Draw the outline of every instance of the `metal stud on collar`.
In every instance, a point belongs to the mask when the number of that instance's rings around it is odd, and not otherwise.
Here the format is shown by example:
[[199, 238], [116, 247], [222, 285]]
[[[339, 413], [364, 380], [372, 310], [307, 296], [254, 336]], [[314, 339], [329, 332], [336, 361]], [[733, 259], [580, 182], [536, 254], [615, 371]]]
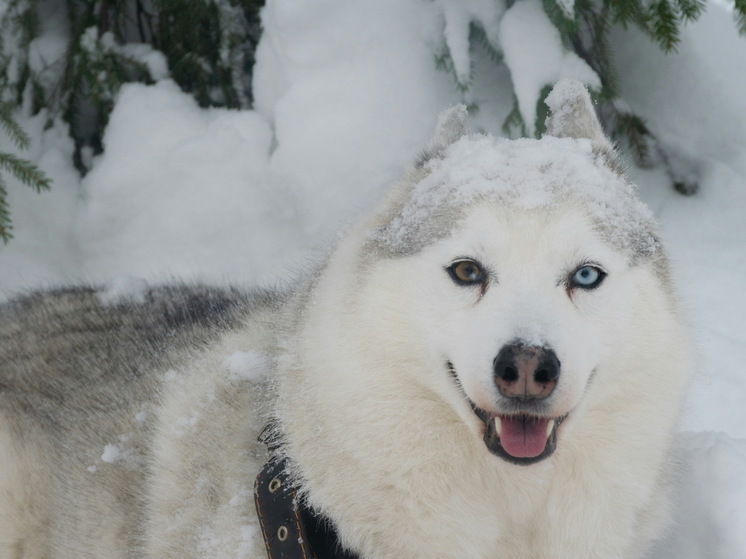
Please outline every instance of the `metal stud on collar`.
[[273, 478], [269, 483], [268, 488], [270, 492], [270, 493], [274, 493], [280, 489], [282, 485], [282, 481], [278, 478]]
[[288, 531], [287, 527], [283, 525], [278, 528], [277, 532], [277, 536], [278, 540], [282, 542], [286, 541], [286, 540], [288, 536]]

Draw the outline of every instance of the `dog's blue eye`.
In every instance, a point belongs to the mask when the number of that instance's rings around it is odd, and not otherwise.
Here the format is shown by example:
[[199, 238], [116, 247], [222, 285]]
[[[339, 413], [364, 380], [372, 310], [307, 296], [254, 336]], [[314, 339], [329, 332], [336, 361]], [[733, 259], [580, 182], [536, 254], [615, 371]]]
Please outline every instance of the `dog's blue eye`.
[[606, 275], [606, 273], [598, 267], [590, 265], [584, 265], [577, 269], [573, 274], [571, 278], [571, 286], [583, 289], [592, 289], [597, 287], [602, 282]]
[[481, 265], [477, 261], [467, 259], [455, 262], [446, 269], [453, 281], [460, 285], [471, 285], [484, 283], [487, 279], [487, 275]]

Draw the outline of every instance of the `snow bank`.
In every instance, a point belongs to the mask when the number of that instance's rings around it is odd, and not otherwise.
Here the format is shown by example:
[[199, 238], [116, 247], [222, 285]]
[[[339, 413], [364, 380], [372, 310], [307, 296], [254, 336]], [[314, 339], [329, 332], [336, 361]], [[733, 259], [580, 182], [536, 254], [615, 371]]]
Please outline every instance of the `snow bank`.
[[650, 555], [650, 559], [668, 558], [673, 559], [733, 559], [743, 557], [746, 550], [746, 538], [744, 508], [746, 501], [746, 477], [743, 472], [746, 461], [746, 440], [733, 438], [723, 433], [703, 432], [687, 432], [680, 435], [682, 470], [681, 478], [681, 491], [675, 504], [675, 516], [678, 526], [668, 539], [661, 542], [657, 549]]
[[259, 281], [277, 278], [277, 272], [296, 256], [291, 249], [298, 224], [289, 213], [287, 194], [267, 183], [269, 153], [272, 136], [266, 120], [252, 111], [202, 110], [170, 80], [151, 86], [129, 85], [122, 90], [104, 139], [105, 153], [82, 182], [84, 201], [76, 217], [75, 236], [80, 246], [84, 272], [89, 279], [104, 281], [114, 275], [129, 275], [161, 281], [163, 274], [216, 281]]

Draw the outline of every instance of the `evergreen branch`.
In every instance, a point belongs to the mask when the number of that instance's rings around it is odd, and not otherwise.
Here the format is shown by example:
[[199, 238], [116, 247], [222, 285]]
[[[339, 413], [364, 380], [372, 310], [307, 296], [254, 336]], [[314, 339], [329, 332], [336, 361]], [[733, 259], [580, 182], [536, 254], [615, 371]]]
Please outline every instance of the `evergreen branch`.
[[645, 18], [645, 11], [640, 0], [628, 0], [620, 1], [606, 0], [604, 3], [604, 9], [611, 8], [614, 13], [614, 21], [625, 27], [630, 23], [637, 23], [642, 22]]
[[546, 102], [547, 96], [551, 93], [554, 84], [548, 84], [543, 87], [538, 98], [535, 113], [535, 118], [534, 133], [536, 138], [540, 138], [546, 131], [546, 121], [550, 113], [549, 107]]
[[13, 107], [11, 103], [0, 103], [0, 127], [19, 149], [26, 149], [30, 144], [30, 138], [20, 125], [16, 121], [13, 117], [12, 111]]
[[11, 229], [12, 229], [8, 204], [6, 200], [7, 196], [7, 192], [4, 180], [0, 174], [0, 239], [6, 245], [12, 238]]
[[516, 128], [521, 136], [528, 136], [528, 132], [526, 128], [525, 123], [521, 115], [518, 103], [518, 99], [516, 95], [514, 95], [513, 108], [504, 121], [502, 127], [503, 133], [509, 137], [513, 137], [513, 132]]
[[659, 0], [650, 6], [650, 11], [652, 23], [653, 37], [656, 40], [666, 53], [671, 52], [675, 52], [675, 47], [679, 40], [679, 35], [678, 18], [673, 8], [668, 0]]
[[734, 17], [736, 21], [737, 26], [741, 35], [746, 35], [746, 0], [734, 0]]
[[705, 0], [677, 0], [678, 8], [681, 15], [681, 19], [684, 21], [691, 22], [699, 18], [706, 6]]
[[435, 55], [435, 68], [450, 74], [458, 91], [463, 95], [468, 91], [471, 84], [471, 77], [473, 73], [473, 61], [471, 65], [469, 81], [465, 83], [460, 81], [456, 72], [454, 64], [449, 51], [445, 50], [442, 54]]
[[51, 182], [49, 178], [37, 167], [32, 163], [13, 154], [5, 152], [0, 152], [0, 167], [14, 176], [19, 180], [28, 186], [39, 192], [43, 190], [49, 190]]
[[573, 18], [568, 16], [564, 9], [560, 6], [557, 0], [543, 0], [542, 5], [544, 11], [547, 16], [560, 33], [560, 37], [567, 48], [570, 48], [571, 38], [577, 35], [578, 31], [577, 15], [579, 12], [576, 4], [575, 11], [576, 16]]
[[[572, 39], [572, 47], [575, 53], [579, 56], [594, 70], [601, 80], [601, 89], [598, 93], [601, 100], [610, 101], [618, 95], [618, 77], [614, 66], [612, 50], [609, 39], [609, 34], [612, 23], [609, 13], [609, 7], [605, 5], [600, 13], [596, 13], [588, 0], [577, 0], [579, 18], [582, 18], [583, 28], [584, 33], [578, 32]], [[589, 40], [589, 44], [586, 48], [584, 36]]]
[[637, 164], [641, 167], [648, 168], [652, 166], [652, 157], [651, 148], [652, 136], [644, 120], [637, 115], [627, 112], [621, 112], [617, 111], [615, 121], [615, 136], [623, 136], [627, 143]]
[[487, 34], [482, 26], [474, 22], [470, 26], [470, 35], [469, 39], [471, 45], [477, 44], [486, 52], [491, 62], [497, 65], [503, 61], [503, 57], [501, 53], [495, 49], [495, 48], [488, 39]]

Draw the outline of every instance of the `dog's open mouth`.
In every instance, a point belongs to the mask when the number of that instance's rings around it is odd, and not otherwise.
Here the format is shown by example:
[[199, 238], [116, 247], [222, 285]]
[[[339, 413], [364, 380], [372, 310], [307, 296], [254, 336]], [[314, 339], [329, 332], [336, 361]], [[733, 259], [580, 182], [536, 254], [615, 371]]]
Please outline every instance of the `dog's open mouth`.
[[542, 461], [553, 454], [557, 446], [557, 429], [569, 414], [553, 418], [535, 414], [518, 412], [509, 414], [496, 414], [480, 408], [469, 398], [464, 391], [453, 364], [449, 361], [447, 367], [455, 383], [469, 402], [475, 414], [485, 425], [483, 440], [488, 450], [493, 454], [512, 463], [522, 465], [529, 465]]
[[474, 412], [485, 424], [484, 442], [490, 452], [510, 462], [521, 465], [529, 465], [540, 461], [552, 455], [557, 445], [557, 430], [559, 426], [566, 417], [550, 418], [528, 414], [498, 415], [487, 412], [473, 405]]

